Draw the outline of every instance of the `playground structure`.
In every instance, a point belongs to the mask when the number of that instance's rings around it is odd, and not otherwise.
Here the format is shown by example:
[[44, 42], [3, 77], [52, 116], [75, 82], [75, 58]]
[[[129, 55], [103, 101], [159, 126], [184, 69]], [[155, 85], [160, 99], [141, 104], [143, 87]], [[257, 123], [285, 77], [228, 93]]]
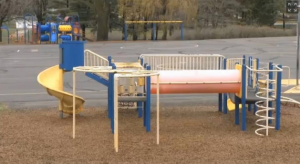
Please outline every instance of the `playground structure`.
[[[8, 30], [8, 44], [12, 42], [12, 41], [18, 43], [30, 43], [34, 44], [49, 43], [60, 43], [63, 41], [77, 41], [81, 40], [82, 35], [81, 34], [81, 30], [80, 17], [77, 15], [67, 16], [63, 19], [58, 17], [57, 18], [56, 22], [52, 21], [52, 19], [51, 15], [47, 15], [46, 18], [46, 23], [44, 24], [38, 23], [34, 23], [34, 15], [30, 14], [31, 13], [26, 13], [24, 16], [24, 23], [21, 28], [17, 28], [15, 34], [10, 34], [8, 27], [4, 25], [1, 29], [5, 29]], [[30, 31], [27, 27], [29, 23], [29, 17], [31, 20], [30, 19], [31, 27], [31, 33]], [[22, 34], [19, 30], [23, 30]]]
[[78, 15], [76, 15], [77, 19], [78, 20], [75, 20], [75, 16], [66, 16], [62, 21], [61, 19], [57, 17], [57, 21], [55, 22], [52, 21], [51, 18], [47, 17], [46, 22], [48, 22], [44, 25], [43, 25], [39, 23], [37, 24], [36, 33], [37, 38], [37, 43], [47, 42], [48, 43], [60, 43], [63, 41], [67, 41], [80, 40], [81, 36], [81, 32], [80, 19]]
[[[84, 50], [84, 46], [85, 42], [78, 41], [76, 42], [69, 41], [60, 43], [60, 64], [45, 70], [38, 75], [37, 80], [46, 89], [49, 94], [58, 98], [60, 102], [59, 107], [61, 113], [73, 114], [73, 138], [75, 138], [75, 115], [83, 111], [85, 102], [84, 99], [76, 95], [76, 72], [84, 72], [85, 75], [108, 87], [108, 113], [111, 120], [111, 128], [114, 135], [115, 149], [118, 153], [118, 109], [137, 109], [140, 117], [144, 117], [144, 124], [147, 132], [151, 132], [151, 94], [157, 94], [157, 144], [159, 144], [159, 94], [165, 94], [214, 93], [218, 94], [218, 103], [219, 111], [228, 114], [228, 111], [235, 111], [235, 124], [240, 125], [240, 109], [242, 114], [242, 130], [247, 131], [247, 104], [249, 112], [253, 109], [255, 115], [259, 117], [255, 124], [260, 127], [254, 132], [258, 135], [264, 135], [268, 136], [268, 131], [273, 128], [277, 130], [281, 129], [281, 103], [282, 99], [281, 92], [281, 84], [283, 69], [282, 65], [272, 63], [268, 63], [267, 67], [257, 59], [249, 58], [247, 63], [246, 55], [241, 58], [225, 58], [225, 56], [214, 54], [166, 54], [162, 55], [154, 54], [142, 54], [139, 58], [137, 62], [129, 63], [125, 63], [115, 62], [110, 55], [107, 59], [89, 50]], [[73, 93], [64, 92], [63, 85], [64, 72], [73, 72]], [[276, 117], [272, 115], [276, 109]], [[260, 131], [265, 130], [265, 135]], [[272, 125], [275, 120], [275, 126]]]
[[9, 45], [10, 43], [10, 32], [9, 28], [5, 25], [2, 25], [1, 30], [6, 30], [7, 32], [7, 37], [8, 41], [7, 41]]
[[184, 40], [184, 25], [183, 21], [125, 21], [124, 26], [125, 31], [124, 34], [124, 40], [127, 41], [128, 39], [128, 24], [146, 24], [150, 23], [154, 24], [152, 26], [153, 41], [155, 41], [157, 38], [156, 34], [157, 26], [158, 23], [169, 24], [174, 23], [178, 24], [179, 22], [181, 25], [181, 40]]
[[[81, 38], [81, 30], [80, 19], [78, 15], [71, 16], [67, 16], [63, 19], [58, 17], [57, 18], [56, 22], [52, 21], [52, 19], [51, 15], [47, 15], [46, 18], [46, 23], [45, 24], [37, 23], [35, 25], [34, 21], [33, 23], [34, 17], [32, 14], [28, 13], [24, 15], [24, 32], [20, 34], [19, 33], [19, 29], [16, 29], [16, 33], [15, 36], [11, 35], [9, 40], [15, 40], [15, 42], [21, 43], [21, 42], [34, 44], [34, 43], [38, 44], [45, 43], [62, 43], [60, 42], [65, 41], [80, 40]], [[31, 33], [27, 27], [27, 21], [28, 21], [27, 17], [31, 17]]]

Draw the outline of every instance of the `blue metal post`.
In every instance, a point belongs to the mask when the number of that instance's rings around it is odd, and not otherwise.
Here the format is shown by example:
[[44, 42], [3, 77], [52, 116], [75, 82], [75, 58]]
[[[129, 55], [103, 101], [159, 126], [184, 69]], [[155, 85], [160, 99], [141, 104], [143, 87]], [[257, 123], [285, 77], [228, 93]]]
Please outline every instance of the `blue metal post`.
[[156, 23], [153, 23], [153, 41], [157, 40], [156, 39]]
[[[111, 84], [113, 83], [111, 82], [113, 74], [111, 72], [109, 75], [109, 79], [108, 82], [109, 80], [108, 89], [108, 110], [109, 118], [113, 119], [112, 118], [111, 111], [111, 89], [109, 89], [113, 86]], [[112, 66], [112, 57], [110, 56], [108, 56], [109, 66]]]
[[[222, 101], [222, 96], [223, 96], [221, 92], [220, 94], [219, 92], [218, 97], [219, 111], [222, 112], [222, 107], [223, 107], [222, 103], [223, 99]], [[219, 66], [218, 67], [220, 71], [221, 69], [221, 58], [219, 58]]]
[[[228, 113], [228, 105], [227, 107], [228, 103], [227, 105], [228, 97], [228, 93], [224, 93], [223, 96], [223, 103], [224, 101], [223, 105], [224, 103], [223, 107], [224, 111], [223, 110], [224, 114], [226, 114]], [[225, 57], [224, 62], [224, 70], [228, 69], [227, 68], [227, 60]]]
[[[256, 72], [256, 79], [255, 84], [256, 82], [256, 88], [255, 89], [257, 93], [259, 90], [258, 86], [259, 88], [258, 84], [259, 86], [259, 74], [260, 73]], [[260, 59], [256, 58], [256, 63], [257, 65], [256, 70], [259, 70], [259, 60]], [[258, 108], [255, 104], [254, 107], [254, 114], [257, 112]]]
[[235, 124], [238, 125], [240, 124], [240, 111], [239, 107], [240, 101], [239, 103], [238, 97], [239, 96], [235, 95]]
[[[222, 101], [222, 93], [220, 93], [219, 92], [218, 97], [219, 111], [222, 112], [222, 105], [223, 107], [222, 103], [223, 99]], [[225, 114], [225, 111], [224, 112]]]
[[140, 58], [140, 64], [143, 65], [144, 63], [144, 58]]
[[[143, 108], [144, 112], [144, 125], [146, 128], [146, 117], [147, 113], [146, 112], [147, 102], [148, 101], [144, 102]], [[148, 64], [146, 62], [144, 65], [145, 70], [146, 69], [147, 69]], [[146, 82], [144, 88], [144, 93], [146, 93], [146, 86], [147, 88], [146, 84]], [[145, 78], [145, 80], [146, 80], [146, 79]]]
[[[139, 113], [139, 118], [143, 117], [143, 102], [139, 101], [140, 102], [137, 102], [138, 111]], [[144, 94], [140, 93], [136, 96], [141, 96]]]
[[124, 36], [124, 40], [127, 41], [127, 34], [128, 36], [127, 32], [128, 28], [128, 24], [125, 22]]
[[184, 23], [182, 23], [181, 26], [181, 40], [184, 40]]
[[[270, 80], [274, 80], [274, 72], [270, 71], [269, 74], [269, 78]], [[269, 70], [273, 70], [274, 68], [274, 66], [272, 62], [270, 62], [269, 65]], [[274, 89], [274, 85], [271, 83], [269, 83], [269, 88], [270, 90]], [[271, 101], [269, 101], [269, 107], [272, 108], [273, 106], [273, 102]], [[273, 115], [273, 111], [269, 111], [269, 117], [272, 117]], [[274, 96], [272, 92], [272, 91], [268, 93], [270, 97], [273, 96]], [[272, 124], [273, 120], [269, 120], [269, 123]]]
[[246, 82], [247, 84], [246, 79], [247, 81], [246, 76], [246, 69], [247, 69], [245, 64], [243, 64], [242, 73], [242, 96], [241, 100], [242, 102], [241, 101], [242, 105], [242, 130], [245, 131], [246, 131], [247, 128], [246, 117], [247, 112], [246, 107], [246, 95], [247, 89]]
[[[147, 101], [146, 106], [146, 126], [147, 132], [150, 132], [151, 130], [151, 78], [150, 76], [145, 78], [147, 79], [146, 86], [147, 86], [146, 95], [147, 100], [145, 101]], [[147, 66], [147, 70], [151, 70], [151, 66]]]
[[243, 63], [241, 64], [245, 65], [246, 63], [246, 55], [243, 55]]
[[[111, 81], [111, 87], [110, 85], [111, 89], [110, 87], [111, 95], [110, 93], [111, 97], [111, 102], [110, 100], [111, 106], [110, 104], [111, 110], [111, 123], [112, 133], [114, 133], [114, 113], [115, 115], [114, 110], [114, 106], [115, 108], [114, 101], [115, 101], [114, 96], [114, 84], [115, 82], [114, 79], [115, 81], [114, 77], [114, 73], [111, 73], [111, 79], [110, 77]], [[116, 69], [116, 65], [112, 63], [112, 68], [115, 69]]]
[[[277, 86], [276, 99], [276, 127], [275, 125], [276, 130], [280, 130], [281, 126], [281, 95], [282, 87], [281, 89], [282, 85], [282, 72], [278, 72], [277, 75], [277, 84], [276, 88]], [[282, 69], [282, 65], [278, 65], [280, 66], [278, 67]]]

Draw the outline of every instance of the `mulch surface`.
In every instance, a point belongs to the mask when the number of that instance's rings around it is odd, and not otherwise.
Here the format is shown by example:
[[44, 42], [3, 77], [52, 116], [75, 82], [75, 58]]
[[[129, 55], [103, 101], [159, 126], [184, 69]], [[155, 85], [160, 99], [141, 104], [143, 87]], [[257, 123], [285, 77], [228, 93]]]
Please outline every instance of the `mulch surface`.
[[248, 128], [247, 132], [243, 132], [240, 126], [234, 125], [234, 113], [230, 112], [227, 116], [217, 111], [217, 107], [211, 106], [202, 106], [200, 107], [188, 107], [184, 108], [174, 107], [166, 107], [161, 110], [160, 121], [160, 145], [156, 145], [156, 112], [152, 112], [152, 132], [147, 133], [143, 125], [143, 119], [138, 117], [137, 110], [121, 110], [119, 116], [119, 142], [119, 153], [114, 152], [113, 135], [110, 128], [110, 121], [106, 110], [95, 108], [85, 109], [82, 115], [77, 116], [76, 139], [72, 139], [72, 116], [67, 116], [63, 119], [59, 119], [59, 111], [55, 109], [25, 110], [10, 110], [0, 111], [0, 164], [8, 163], [11, 164], [18, 163], [22, 164], [49, 163], [60, 163], [64, 164], [69, 163], [75, 164], [88, 163], [155, 163], [226, 163], [230, 164], [235, 163], [276, 163], [280, 164], [285, 163], [300, 163], [300, 109], [291, 107], [283, 107], [282, 116], [282, 128], [279, 132], [271, 129], [268, 137], [263, 137], [257, 136], [254, 132], [257, 127], [255, 124], [257, 117], [248, 112]]

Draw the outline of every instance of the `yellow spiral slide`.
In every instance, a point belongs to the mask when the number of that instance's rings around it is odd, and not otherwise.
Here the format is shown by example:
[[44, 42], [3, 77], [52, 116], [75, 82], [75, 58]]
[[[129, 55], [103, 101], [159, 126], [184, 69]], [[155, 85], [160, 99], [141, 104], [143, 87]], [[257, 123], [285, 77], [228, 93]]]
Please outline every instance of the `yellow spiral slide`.
[[[37, 80], [42, 86], [46, 88], [48, 94], [54, 96], [60, 100], [59, 106], [59, 110], [62, 110], [64, 113], [71, 114], [73, 113], [73, 95], [69, 93], [64, 91], [63, 82], [64, 84], [64, 70], [60, 69], [58, 65], [51, 67], [43, 71], [38, 75]], [[75, 106], [76, 112], [74, 113], [80, 113], [83, 109], [85, 101], [84, 99], [80, 97], [75, 95], [75, 100], [76, 104]]]

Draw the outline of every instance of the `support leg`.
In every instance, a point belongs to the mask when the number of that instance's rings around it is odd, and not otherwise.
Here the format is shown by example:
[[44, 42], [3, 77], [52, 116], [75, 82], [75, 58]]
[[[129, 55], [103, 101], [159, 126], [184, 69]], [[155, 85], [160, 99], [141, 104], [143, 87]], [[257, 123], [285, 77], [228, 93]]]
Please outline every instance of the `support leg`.
[[227, 103], [228, 97], [227, 93], [224, 93], [224, 98], [223, 102], [224, 100], [224, 105], [223, 109], [224, 111], [223, 110], [224, 114], [228, 114], [228, 104]]
[[218, 96], [219, 110], [221, 113], [222, 111], [222, 93], [219, 93]]
[[114, 107], [115, 109], [115, 103], [116, 99], [115, 101], [114, 90], [114, 85], [115, 81], [114, 78], [114, 74], [112, 74], [111, 78], [111, 82], [110, 95], [111, 99], [110, 103], [111, 103], [110, 107], [111, 115], [111, 123], [112, 133], [115, 133], [114, 129], [115, 131], [114, 124], [115, 112]]
[[240, 103], [238, 100], [237, 96], [235, 96], [235, 124], [238, 125], [240, 124], [240, 115], [239, 111], [240, 111], [239, 107], [239, 103]]
[[[139, 114], [139, 118], [143, 117], [143, 102], [137, 102], [137, 106]], [[142, 96], [141, 92], [140, 94], [139, 92], [138, 96]]]
[[[147, 132], [150, 132], [151, 130], [151, 77], [147, 77], [146, 80], [147, 78], [147, 90], [146, 95], [147, 99], [146, 108], [146, 116], [144, 117], [148, 118], [146, 120], [146, 126]], [[150, 66], [148, 66], [147, 68], [149, 71]]]
[[253, 107], [253, 105], [252, 104], [248, 104], [248, 111], [251, 111]]

